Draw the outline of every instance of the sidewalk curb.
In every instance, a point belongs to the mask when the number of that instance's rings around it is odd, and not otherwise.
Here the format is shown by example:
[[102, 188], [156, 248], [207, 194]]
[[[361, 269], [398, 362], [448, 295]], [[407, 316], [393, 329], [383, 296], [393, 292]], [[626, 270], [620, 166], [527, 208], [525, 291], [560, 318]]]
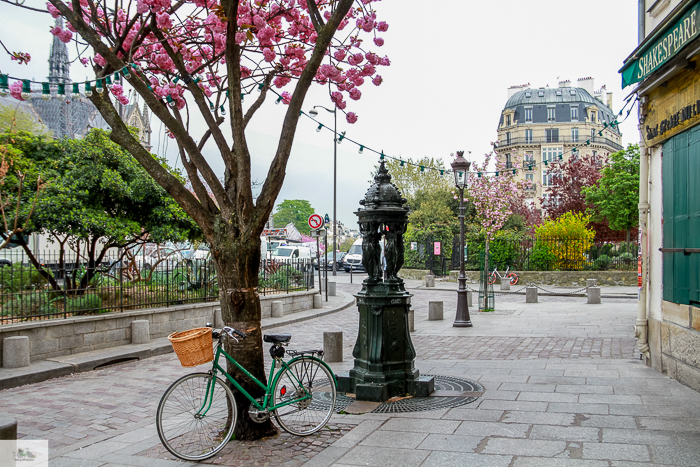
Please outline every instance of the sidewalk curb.
[[[41, 382], [76, 373], [91, 371], [100, 366], [122, 363], [132, 360], [140, 360], [173, 352], [170, 342], [166, 337], [153, 340], [147, 344], [130, 344], [103, 349], [55, 357], [33, 363], [28, 367], [13, 369], [6, 369], [0, 368], [0, 390]], [[343, 297], [339, 305], [329, 309], [308, 310], [296, 313], [280, 318], [264, 318], [261, 323], [261, 329], [264, 330], [305, 321], [338, 312], [348, 308], [354, 304], [355, 300], [354, 296], [346, 294], [337, 293]], [[303, 316], [294, 316], [298, 314]]]

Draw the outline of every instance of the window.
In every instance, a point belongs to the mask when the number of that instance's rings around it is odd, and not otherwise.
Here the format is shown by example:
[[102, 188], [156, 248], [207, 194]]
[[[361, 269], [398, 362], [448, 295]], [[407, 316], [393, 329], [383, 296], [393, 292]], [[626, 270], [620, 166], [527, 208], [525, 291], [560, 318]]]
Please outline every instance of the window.
[[548, 107], [547, 110], [547, 117], [548, 121], [555, 121], [555, 108], [553, 107]]
[[542, 160], [551, 162], [558, 159], [558, 155], [563, 153], [562, 147], [542, 147]]
[[595, 135], [595, 129], [591, 129], [591, 135], [590, 135], [592, 139]]
[[526, 181], [529, 182], [534, 182], [534, 175], [533, 173], [529, 173], [527, 174], [526, 175]]
[[544, 91], [538, 91], [538, 97], [544, 97]]
[[570, 94], [571, 96], [575, 96], [576, 95], [576, 91], [572, 89], [571, 91], [570, 89]]
[[525, 142], [528, 143], [532, 143], [533, 141], [533, 130], [531, 129], [526, 129], [525, 132]]
[[554, 174], [549, 171], [545, 171], [547, 172], [543, 172], [542, 181], [542, 185], [547, 187], [555, 185], [554, 184]]
[[577, 106], [573, 106], [570, 108], [571, 114], [571, 120], [574, 121], [578, 121], [578, 110], [579, 110]]
[[511, 124], [511, 115], [506, 115], [506, 126], [510, 126]]
[[525, 108], [525, 121], [527, 122], [531, 122], [532, 120], [532, 108]]
[[578, 128], [572, 128], [571, 131], [571, 141], [574, 142], [578, 142], [579, 140], [579, 135]]
[[590, 112], [590, 118], [591, 122], [595, 123], [597, 119], [596, 112], [592, 110]]
[[546, 141], [547, 143], [558, 142], [559, 138], [559, 130], [557, 129], [546, 129], [545, 131], [546, 137]]
[[525, 96], [526, 98], [530, 98], [531, 96], [531, 92], [527, 91], [529, 92], [526, 92]]
[[562, 95], [562, 91], [558, 89], [557, 91], [556, 89], [556, 96], [560, 96]]
[[530, 170], [530, 167], [534, 167], [535, 162], [534, 161], [534, 156], [532, 151], [526, 151], [524, 155], [524, 157], [523, 164], [526, 169]]
[[506, 169], [512, 169], [512, 163], [511, 154], [506, 154]]
[[510, 145], [511, 143], [511, 132], [507, 132], [506, 135], [506, 145]]

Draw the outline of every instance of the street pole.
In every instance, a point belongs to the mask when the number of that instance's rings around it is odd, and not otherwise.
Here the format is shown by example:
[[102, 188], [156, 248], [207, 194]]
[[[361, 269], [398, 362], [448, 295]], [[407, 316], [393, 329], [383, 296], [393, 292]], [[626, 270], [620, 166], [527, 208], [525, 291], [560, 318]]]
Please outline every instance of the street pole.
[[459, 189], [460, 203], [459, 213], [460, 225], [460, 272], [458, 280], [458, 297], [456, 315], [453, 327], [472, 327], [468, 307], [468, 294], [466, 286], [466, 280], [464, 260], [465, 232], [465, 228], [464, 223], [465, 219], [464, 196], [464, 190], [468, 182], [468, 173], [471, 163], [463, 158], [464, 151], [457, 151], [457, 156], [455, 160], [451, 165], [455, 178], [455, 186]]
[[334, 161], [333, 184], [333, 262], [332, 275], [336, 277], [337, 273], [336, 253], [337, 249], [337, 222], [336, 211], [337, 189], [337, 145], [338, 141], [337, 132], [337, 106], [334, 106], [333, 115], [334, 113]]
[[464, 258], [465, 232], [464, 221], [465, 216], [464, 199], [464, 187], [459, 187], [460, 203], [459, 213], [460, 225], [460, 272], [458, 280], [458, 297], [456, 317], [452, 327], [472, 327], [468, 307], [465, 269]]

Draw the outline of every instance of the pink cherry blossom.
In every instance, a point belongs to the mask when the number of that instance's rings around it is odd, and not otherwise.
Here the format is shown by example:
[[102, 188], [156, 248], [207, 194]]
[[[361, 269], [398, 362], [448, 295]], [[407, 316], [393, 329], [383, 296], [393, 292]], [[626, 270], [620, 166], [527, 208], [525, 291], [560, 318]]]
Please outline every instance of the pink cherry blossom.
[[353, 88], [349, 93], [349, 97], [354, 100], [358, 100], [361, 98], [361, 94], [362, 95], [360, 90], [356, 88]]
[[384, 39], [379, 37], [375, 37], [377, 38], [374, 38], [374, 43], [379, 47], [383, 46], [384, 44]]
[[106, 64], [106, 60], [99, 54], [95, 54], [93, 61], [98, 65], [102, 67], [104, 67]]
[[65, 43], [69, 43], [72, 38], [73, 33], [70, 30], [66, 29], [67, 30], [63, 30], [60, 34], [58, 34], [59, 41], [60, 40]]
[[386, 32], [388, 29], [388, 25], [386, 22], [382, 21], [381, 21], [377, 23], [377, 30], [381, 32]]
[[263, 52], [264, 60], [267, 62], [271, 62], [275, 60], [276, 56], [274, 50], [267, 48], [263, 50]]
[[353, 124], [357, 121], [358, 118], [354, 112], [348, 112], [346, 115], [346, 119], [348, 123]]
[[85, 57], [81, 57], [83, 58], [80, 58], [80, 63], [81, 63], [85, 66], [87, 66], [89, 62], [89, 59]]
[[25, 101], [24, 100], [21, 96], [22, 86], [22, 82], [20, 81], [16, 81], [12, 83], [11, 83], [9, 87], [11, 95], [14, 98], [21, 101]]
[[60, 13], [58, 9], [53, 6], [54, 5], [49, 2], [47, 2], [47, 10], [53, 18], [58, 18], [60, 15]]
[[373, 79], [372, 82], [375, 86], [379, 86], [383, 81], [383, 79], [380, 75], [376, 75]]

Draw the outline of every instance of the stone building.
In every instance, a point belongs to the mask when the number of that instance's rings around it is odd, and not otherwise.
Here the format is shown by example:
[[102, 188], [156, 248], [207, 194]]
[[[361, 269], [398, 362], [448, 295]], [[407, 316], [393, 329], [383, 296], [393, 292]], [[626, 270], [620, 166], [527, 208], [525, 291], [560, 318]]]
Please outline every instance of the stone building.
[[636, 332], [640, 351], [644, 354], [647, 364], [695, 390], [700, 390], [700, 184], [700, 13], [700, 0], [639, 0], [638, 31], [639, 46], [625, 59], [620, 71], [626, 93], [639, 97], [640, 163], [640, 211], [641, 259], [640, 296]]
[[[556, 182], [555, 172], [558, 161], [568, 161], [571, 156], [588, 154], [602, 161], [608, 154], [622, 149], [619, 128], [607, 126], [615, 117], [612, 108], [612, 93], [607, 93], [605, 85], [595, 91], [593, 77], [579, 79], [575, 87], [568, 81], [560, 81], [558, 88], [532, 88], [528, 85], [514, 86], [508, 89], [508, 99], [499, 119], [497, 157], [506, 159], [506, 167], [517, 168], [516, 180], [524, 181], [526, 199], [540, 207], [539, 198], [547, 198], [546, 188]], [[523, 161], [521, 167], [514, 167], [514, 161], [519, 158]], [[577, 146], [577, 153], [571, 152]]]
[[[54, 36], [50, 52], [48, 80], [51, 92], [51, 99], [47, 100], [40, 98], [36, 91], [32, 100], [23, 103], [24, 108], [34, 115], [37, 119], [46, 125], [55, 138], [82, 138], [92, 128], [110, 129], [90, 100], [82, 96], [77, 98], [72, 96], [72, 82], [70, 76], [70, 62], [67, 45]], [[116, 102], [117, 110], [127, 125], [138, 129], [140, 142], [147, 150], [151, 151], [151, 129], [150, 120], [147, 108], [144, 103], [143, 109], [139, 108], [138, 101], [125, 105]], [[66, 99], [59, 99], [57, 93], [58, 83], [65, 84]], [[63, 27], [62, 17], [56, 20], [56, 26]]]

